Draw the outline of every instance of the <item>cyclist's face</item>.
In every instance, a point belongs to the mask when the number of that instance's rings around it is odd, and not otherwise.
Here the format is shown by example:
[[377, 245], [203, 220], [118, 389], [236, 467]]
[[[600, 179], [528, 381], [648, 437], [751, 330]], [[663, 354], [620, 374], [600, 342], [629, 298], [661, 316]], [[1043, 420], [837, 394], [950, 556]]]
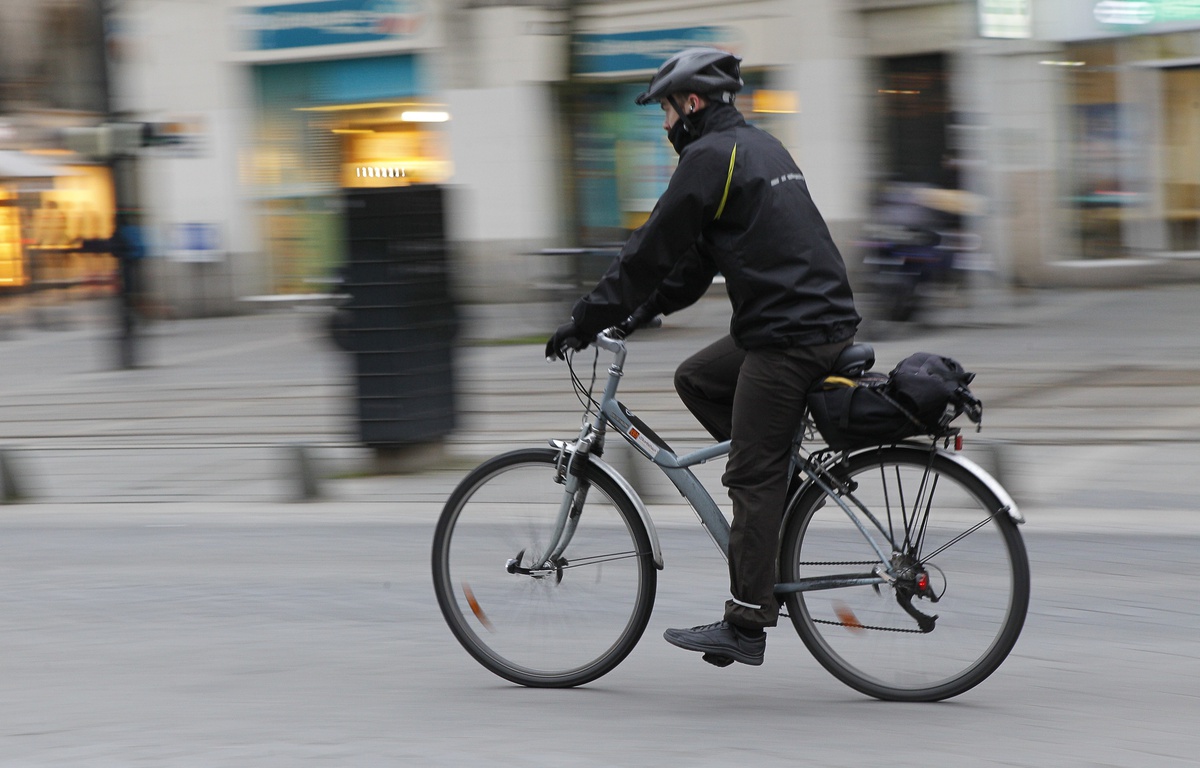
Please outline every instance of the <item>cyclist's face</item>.
[[[679, 115], [671, 104], [670, 100], [664, 98], [659, 100], [660, 106], [664, 113], [664, 121], [662, 126], [665, 131], [669, 131], [679, 119]], [[694, 94], [689, 94], [685, 97], [676, 96], [676, 100], [686, 113], [690, 114], [702, 108], [705, 103], [700, 97]]]

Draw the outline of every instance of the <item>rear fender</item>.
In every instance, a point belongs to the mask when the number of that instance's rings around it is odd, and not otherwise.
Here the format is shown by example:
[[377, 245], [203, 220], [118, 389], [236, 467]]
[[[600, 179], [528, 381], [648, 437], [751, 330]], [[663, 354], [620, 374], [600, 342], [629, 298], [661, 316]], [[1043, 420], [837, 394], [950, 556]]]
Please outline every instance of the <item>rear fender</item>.
[[[991, 492], [996, 496], [1001, 505], [1001, 509], [1017, 524], [1025, 524], [1025, 519], [1011, 496], [1000, 483], [979, 465], [960, 454], [937, 448], [937, 453], [961, 467], [977, 478]], [[785, 527], [796, 502], [809, 488], [815, 485], [811, 477], [806, 476], [800, 486], [793, 491], [788, 500], [783, 524]], [[928, 444], [919, 444], [915, 443], [908, 445], [901, 443], [895, 447], [905, 448], [924, 455], [930, 450]], [[850, 457], [862, 452], [877, 450], [874, 446], [850, 453]]]

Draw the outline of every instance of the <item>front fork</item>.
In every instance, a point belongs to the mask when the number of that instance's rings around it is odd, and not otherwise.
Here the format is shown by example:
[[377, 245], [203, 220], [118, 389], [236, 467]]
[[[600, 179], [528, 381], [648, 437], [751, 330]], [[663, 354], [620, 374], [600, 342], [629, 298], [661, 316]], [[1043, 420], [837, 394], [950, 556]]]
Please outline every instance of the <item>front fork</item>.
[[591, 485], [586, 476], [586, 469], [593, 451], [598, 453], [603, 441], [603, 434], [597, 431], [590, 425], [585, 425], [578, 439], [572, 443], [561, 442], [556, 467], [555, 482], [564, 486], [562, 502], [556, 516], [554, 530], [544, 551], [531, 553], [529, 567], [522, 567], [525, 553], [524, 549], [508, 562], [507, 570], [511, 573], [519, 573], [543, 577], [552, 573], [561, 581], [563, 567], [568, 563], [562, 556], [574, 535]]

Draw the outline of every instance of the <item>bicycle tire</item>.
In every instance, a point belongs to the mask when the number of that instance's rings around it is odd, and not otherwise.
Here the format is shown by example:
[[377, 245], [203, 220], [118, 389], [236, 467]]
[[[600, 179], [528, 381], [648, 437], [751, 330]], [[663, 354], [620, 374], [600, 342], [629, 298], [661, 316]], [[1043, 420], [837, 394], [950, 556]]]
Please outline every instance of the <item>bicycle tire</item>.
[[631, 652], [647, 626], [653, 607], [657, 577], [650, 539], [633, 500], [608, 475], [589, 464], [581, 477], [590, 485], [578, 527], [564, 555], [564, 568], [537, 576], [507, 570], [509, 560], [531, 558], [551, 535], [565, 488], [556, 482], [558, 451], [549, 448], [517, 450], [491, 459], [466, 475], [447, 501], [435, 529], [432, 557], [434, 587], [441, 611], [456, 638], [476, 661], [505, 680], [531, 687], [573, 687], [593, 681], [612, 670]]
[[[925, 447], [891, 446], [851, 455], [842, 469], [853, 482], [852, 493], [887, 527], [920, 531], [916, 521], [925, 516], [921, 544], [896, 548], [909, 553], [915, 574], [925, 570], [929, 588], [909, 603], [923, 614], [937, 617], [930, 632], [924, 632], [896, 595], [912, 588], [911, 579], [878, 586], [858, 586], [789, 594], [784, 602], [794, 625], [807, 648], [826, 670], [855, 690], [878, 699], [896, 701], [935, 701], [957, 696], [979, 684], [998, 668], [1017, 642], [1028, 608], [1030, 585], [1028, 558], [1018, 527], [988, 485], [964, 466]], [[781, 542], [780, 577], [783, 582], [829, 573], [870, 572], [880, 560], [841, 507], [813, 485], [794, 502]], [[906, 509], [914, 522], [905, 525], [899, 516]]]

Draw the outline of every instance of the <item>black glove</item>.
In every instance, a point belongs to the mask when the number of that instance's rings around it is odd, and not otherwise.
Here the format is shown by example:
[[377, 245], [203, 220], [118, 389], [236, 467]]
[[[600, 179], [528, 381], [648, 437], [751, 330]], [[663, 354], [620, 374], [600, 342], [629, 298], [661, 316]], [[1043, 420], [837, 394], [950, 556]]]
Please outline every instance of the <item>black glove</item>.
[[545, 351], [547, 360], [558, 359], [566, 359], [563, 351], [566, 347], [577, 351], [586, 347], [591, 340], [584, 337], [573, 320], [560, 326], [548, 340]]
[[648, 302], [638, 307], [627, 319], [619, 323], [615, 326], [622, 334], [623, 336], [627, 337], [640, 328], [645, 327], [650, 324], [659, 314], [657, 307]]

